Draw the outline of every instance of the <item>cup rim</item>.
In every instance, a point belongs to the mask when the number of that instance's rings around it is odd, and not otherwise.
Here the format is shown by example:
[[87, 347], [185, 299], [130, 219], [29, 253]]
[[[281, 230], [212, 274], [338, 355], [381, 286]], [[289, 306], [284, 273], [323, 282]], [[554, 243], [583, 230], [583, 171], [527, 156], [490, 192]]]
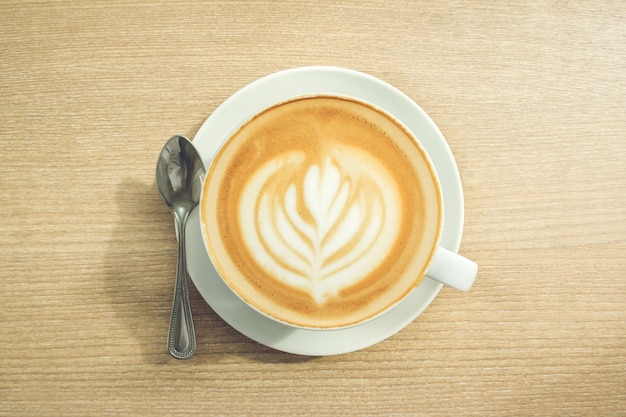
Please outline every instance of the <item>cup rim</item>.
[[[443, 199], [440, 179], [431, 157], [415, 133], [394, 115], [372, 102], [364, 99], [346, 94], [320, 92], [316, 93], [296, 94], [287, 98], [277, 100], [271, 104], [261, 108], [244, 118], [226, 135], [212, 156], [204, 176], [200, 199], [200, 205], [199, 222], [204, 250], [215, 269], [219, 278], [236, 297], [259, 314], [277, 323], [296, 329], [315, 331], [330, 331], [347, 329], [365, 324], [383, 315], [407, 298], [412, 291], [426, 278], [427, 271], [434, 257], [441, 240], [444, 218]], [[362, 319], [357, 322], [332, 326], [311, 326], [294, 323], [275, 316], [267, 312], [250, 302], [235, 289], [228, 280], [224, 278], [224, 271], [211, 248], [204, 215], [202, 215], [207, 186], [207, 180], [214, 168], [214, 162], [222, 149], [236, 133], [257, 116], [272, 108], [277, 107], [296, 100], [317, 97], [328, 97], [348, 100], [365, 105], [381, 113], [400, 127], [413, 141], [418, 148], [432, 178], [437, 197], [438, 220], [434, 239], [426, 262], [422, 263], [421, 272], [401, 296], [376, 313]]]

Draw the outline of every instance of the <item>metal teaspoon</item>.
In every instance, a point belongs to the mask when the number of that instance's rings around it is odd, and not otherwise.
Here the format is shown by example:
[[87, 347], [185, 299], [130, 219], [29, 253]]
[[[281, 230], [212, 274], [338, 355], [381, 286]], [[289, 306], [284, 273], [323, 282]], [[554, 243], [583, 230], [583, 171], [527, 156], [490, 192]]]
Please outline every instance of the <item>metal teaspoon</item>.
[[172, 136], [164, 146], [158, 160], [156, 170], [156, 181], [160, 194], [174, 216], [178, 235], [178, 258], [176, 276], [176, 283], [170, 323], [168, 337], [168, 349], [171, 355], [178, 359], [188, 359], [194, 354], [196, 347], [195, 333], [187, 286], [187, 273], [185, 243], [185, 226], [189, 214], [199, 203], [205, 169], [201, 158], [189, 139], [182, 136]]

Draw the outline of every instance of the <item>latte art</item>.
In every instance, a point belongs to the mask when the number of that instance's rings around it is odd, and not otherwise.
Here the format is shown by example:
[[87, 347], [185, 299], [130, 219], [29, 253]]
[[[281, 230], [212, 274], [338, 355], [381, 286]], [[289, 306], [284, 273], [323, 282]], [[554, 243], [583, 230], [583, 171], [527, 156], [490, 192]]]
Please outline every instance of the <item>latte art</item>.
[[239, 222], [248, 251], [264, 271], [286, 285], [308, 293], [316, 303], [322, 304], [332, 297], [336, 297], [343, 288], [350, 287], [371, 274], [387, 257], [397, 238], [400, 219], [402, 214], [396, 185], [392, 177], [380, 163], [359, 149], [344, 147], [335, 147], [334, 152], [318, 163], [306, 165], [306, 154], [296, 151], [282, 154], [267, 162], [253, 174], [243, 191], [239, 209]]

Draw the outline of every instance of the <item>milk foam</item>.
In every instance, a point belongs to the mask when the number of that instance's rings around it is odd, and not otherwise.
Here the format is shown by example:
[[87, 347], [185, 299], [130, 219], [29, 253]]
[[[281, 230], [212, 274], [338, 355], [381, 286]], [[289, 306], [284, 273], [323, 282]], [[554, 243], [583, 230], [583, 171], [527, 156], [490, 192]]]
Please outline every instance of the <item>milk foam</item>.
[[373, 273], [388, 256], [398, 237], [402, 213], [398, 186], [386, 167], [364, 151], [348, 146], [338, 144], [330, 147], [318, 160], [310, 161], [303, 151], [290, 151], [277, 155], [257, 169], [250, 177], [244, 188], [238, 207], [238, 218], [247, 250], [265, 272], [285, 285], [307, 293], [319, 305], [338, 295], [342, 289], [352, 286]]

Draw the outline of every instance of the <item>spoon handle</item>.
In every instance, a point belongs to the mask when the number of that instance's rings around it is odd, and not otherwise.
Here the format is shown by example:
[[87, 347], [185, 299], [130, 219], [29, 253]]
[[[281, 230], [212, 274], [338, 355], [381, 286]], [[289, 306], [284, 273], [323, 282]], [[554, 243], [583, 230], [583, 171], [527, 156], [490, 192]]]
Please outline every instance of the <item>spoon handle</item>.
[[188, 213], [185, 213], [180, 220], [175, 214], [178, 233], [178, 257], [176, 277], [176, 284], [172, 309], [168, 338], [168, 348], [170, 353], [174, 358], [181, 359], [188, 359], [195, 353], [196, 345], [196, 340], [188, 291], [187, 282], [186, 252], [185, 243], [185, 229]]

